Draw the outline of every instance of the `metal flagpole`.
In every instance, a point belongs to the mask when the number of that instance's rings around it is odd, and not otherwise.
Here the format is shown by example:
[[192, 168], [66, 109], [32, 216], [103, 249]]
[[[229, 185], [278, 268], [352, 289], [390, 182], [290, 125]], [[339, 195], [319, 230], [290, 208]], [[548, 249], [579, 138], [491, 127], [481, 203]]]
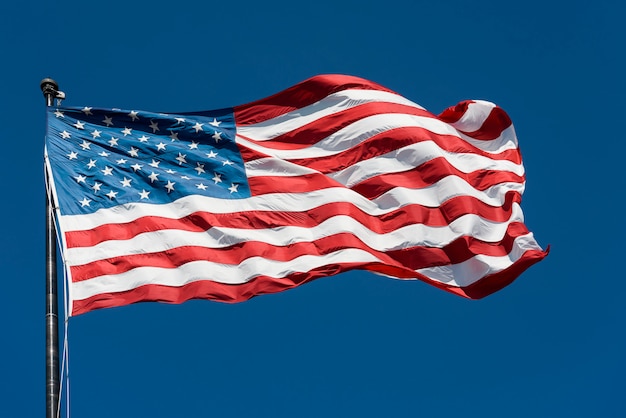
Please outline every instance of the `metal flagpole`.
[[[56, 228], [54, 220], [54, 206], [50, 194], [46, 192], [46, 313], [46, 418], [58, 418], [58, 410], [60, 391], [58, 316], [57, 273], [56, 244]], [[59, 96], [58, 85], [54, 80], [47, 78], [42, 80], [40, 85], [48, 107], [52, 106], [55, 98]]]

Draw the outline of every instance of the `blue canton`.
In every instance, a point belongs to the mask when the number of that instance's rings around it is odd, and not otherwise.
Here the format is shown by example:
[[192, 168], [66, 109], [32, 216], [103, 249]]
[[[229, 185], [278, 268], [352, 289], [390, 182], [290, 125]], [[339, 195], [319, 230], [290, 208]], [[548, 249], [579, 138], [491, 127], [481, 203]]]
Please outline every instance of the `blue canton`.
[[62, 215], [83, 214], [123, 204], [140, 202], [162, 204], [193, 194], [226, 199], [248, 198], [250, 194], [242, 157], [235, 143], [235, 124], [232, 109], [176, 114], [167, 114], [115, 109], [75, 108], [48, 109], [48, 131], [46, 137], [46, 148]]

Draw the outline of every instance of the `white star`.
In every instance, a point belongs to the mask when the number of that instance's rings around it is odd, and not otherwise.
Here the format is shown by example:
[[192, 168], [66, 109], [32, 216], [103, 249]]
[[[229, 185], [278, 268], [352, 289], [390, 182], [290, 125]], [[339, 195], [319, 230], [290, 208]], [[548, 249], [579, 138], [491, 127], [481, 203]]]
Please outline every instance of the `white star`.
[[214, 177], [212, 179], [215, 183], [216, 184], [217, 184], [222, 182], [221, 178], [221, 174], [215, 173], [214, 172]]
[[92, 115], [91, 111], [92, 109], [92, 107], [84, 107], [82, 110], [83, 113], [85, 113], [85, 115]]
[[102, 184], [97, 182], [95, 182], [92, 188], [96, 194], [99, 190], [100, 191]]
[[86, 181], [86, 177], [82, 175], [79, 175], [76, 177], [75, 178], [78, 183], [85, 183]]
[[158, 181], [158, 178], [159, 174], [157, 174], [153, 172], [148, 176], [150, 179], [152, 184], [154, 181]]
[[107, 142], [109, 143], [111, 147], [114, 147], [118, 145], [118, 139], [114, 137], [110, 137], [112, 138]]
[[139, 150], [131, 146], [131, 148], [128, 152], [128, 154], [134, 157], [138, 157], [138, 152]]
[[136, 172], [142, 168], [143, 166], [139, 164], [135, 163], [137, 164], [132, 165], [131, 168]]
[[119, 192], [114, 192], [112, 189], [110, 192], [105, 195], [108, 196], [111, 200], [115, 198], [116, 198], [116, 197], [118, 193]]
[[216, 142], [217, 143], [222, 139], [221, 136], [222, 133], [217, 131], [212, 135], [212, 137]]
[[196, 185], [197, 188], [202, 190], [206, 190], [208, 186], [207, 186], [202, 183]]
[[90, 159], [89, 164], [88, 162], [87, 166], [89, 169], [94, 168], [96, 164], [96, 160], [94, 160]]
[[151, 121], [151, 125], [150, 123], [149, 127], [152, 128], [153, 132], [154, 133], [160, 130], [156, 121], [152, 120]]
[[101, 171], [105, 176], [110, 175], [112, 175], [112, 168], [107, 166], [102, 170]]
[[203, 127], [202, 129], [203, 124], [196, 122], [196, 123], [193, 127], [196, 131], [197, 134], [199, 131], [203, 131]]
[[215, 127], [217, 127], [222, 123], [221, 121], [217, 121], [215, 117], [212, 122], [209, 122], [209, 124]]
[[224, 166], [228, 165], [229, 166], [235, 164], [229, 160], [225, 160], [223, 163]]
[[141, 199], [149, 199], [149, 196], [150, 192], [148, 191], [146, 191], [142, 189], [142, 192], [139, 193], [141, 197]]
[[104, 157], [108, 157], [110, 154], [105, 151], [100, 152], [98, 155]]
[[112, 118], [113, 117], [105, 116], [104, 120], [101, 122], [107, 125], [108, 127], [113, 125]]
[[144, 135], [142, 135], [138, 140], [143, 143], [148, 142], [149, 137], [148, 137]]
[[174, 174], [177, 172], [173, 171], [175, 170], [169, 169], [165, 171], [169, 174]]
[[122, 181], [119, 182], [122, 184], [122, 187], [131, 187], [131, 184], [132, 180], [125, 177], [124, 178]]
[[162, 143], [157, 144], [157, 150], [160, 151], [164, 151], [166, 148], [166, 144], [165, 144], [161, 142]]
[[231, 194], [238, 191], [238, 189], [237, 191], [239, 185], [234, 183], [231, 183], [231, 187], [227, 189], [230, 190]]
[[183, 118], [175, 118], [179, 124], [183, 124], [185, 121], [185, 119]]
[[79, 155], [75, 152], [70, 152], [70, 154], [67, 154], [67, 155], [70, 160], [77, 159], [77, 155]]
[[198, 173], [198, 175], [205, 173], [204, 166], [205, 165], [198, 162], [197, 165], [197, 167], [193, 169], [196, 170]]
[[193, 141], [187, 146], [191, 149], [198, 149], [198, 146], [200, 144]]
[[123, 136], [131, 135], [132, 131], [132, 128], [125, 127], [122, 131], [122, 133], [125, 135]]
[[183, 154], [179, 152], [177, 157], [176, 158], [177, 161], [179, 161], [179, 165], [183, 165], [181, 164], [186, 163], [186, 154], [183, 155]]
[[140, 118], [137, 116], [138, 114], [139, 113], [133, 110], [128, 115], [130, 118], [131, 116], [132, 121], [138, 120]]
[[74, 126], [78, 129], [84, 129], [84, 123], [80, 121], [76, 121], [76, 123], [72, 126]]
[[64, 130], [65, 131], [61, 132], [61, 137], [64, 139], [69, 139], [71, 136], [71, 134]]
[[168, 137], [170, 137], [172, 142], [180, 139], [178, 137], [178, 132], [170, 131], [170, 136]]
[[123, 164], [127, 163], [127, 160], [125, 159], [120, 159], [116, 160], [116, 163], [119, 164]]
[[95, 130], [90, 134], [92, 135], [94, 139], [100, 137], [101, 131], [98, 131], [97, 129]]
[[85, 140], [83, 140], [83, 141], [79, 146], [84, 150], [90, 149], [90, 143]]
[[160, 161], [155, 161], [157, 160], [152, 159], [152, 161], [149, 165], [155, 168], [159, 168], [158, 167], [160, 163]]
[[91, 201], [92, 200], [88, 199], [85, 197], [81, 202], [80, 200], [81, 206], [82, 207], [89, 206]]
[[181, 177], [181, 178], [186, 180], [190, 180], [190, 178], [188, 176], [184, 175], [182, 176]]
[[175, 182], [172, 182], [168, 180], [167, 185], [166, 183], [165, 187], [168, 191], [169, 194], [172, 191], [174, 191], [174, 186]]
[[63, 112], [62, 112], [57, 109], [55, 112], [55, 116], [58, 118], [64, 118], [64, 116]]
[[209, 153], [206, 153], [206, 156], [209, 158], [214, 158], [219, 154], [215, 153], [212, 149]]

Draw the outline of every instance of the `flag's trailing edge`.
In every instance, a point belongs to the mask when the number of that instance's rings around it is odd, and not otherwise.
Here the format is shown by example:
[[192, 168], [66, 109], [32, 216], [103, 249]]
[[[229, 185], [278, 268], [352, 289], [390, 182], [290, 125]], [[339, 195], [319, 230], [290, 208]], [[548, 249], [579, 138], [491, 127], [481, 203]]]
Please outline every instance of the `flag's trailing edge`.
[[178, 303], [195, 298], [234, 302], [291, 288], [320, 277], [359, 268], [399, 279], [418, 279], [466, 298], [481, 298], [502, 288], [546, 255], [525, 226], [520, 204], [525, 182], [525, 174], [513, 126], [505, 111], [486, 101], [465, 101], [435, 116], [413, 102], [377, 84], [351, 76], [329, 75], [314, 77], [266, 99], [228, 109], [176, 114], [165, 114], [131, 110], [83, 108], [49, 108], [45, 159], [56, 205], [72, 315], [143, 301]]

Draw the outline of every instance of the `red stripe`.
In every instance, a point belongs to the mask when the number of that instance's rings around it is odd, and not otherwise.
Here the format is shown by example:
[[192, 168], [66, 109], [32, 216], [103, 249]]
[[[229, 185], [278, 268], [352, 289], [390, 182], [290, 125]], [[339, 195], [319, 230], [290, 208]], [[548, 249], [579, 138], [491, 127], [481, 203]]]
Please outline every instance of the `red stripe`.
[[549, 246], [546, 251], [534, 250], [529, 250], [509, 268], [497, 273], [483, 277], [482, 279], [462, 289], [458, 289], [463, 293], [456, 293], [471, 299], [479, 299], [498, 291], [510, 284], [529, 267], [545, 258], [549, 252]]
[[258, 295], [280, 292], [319, 278], [329, 276], [359, 268], [398, 277], [416, 278], [442, 289], [472, 299], [479, 299], [503, 288], [511, 283], [525, 270], [545, 257], [549, 251], [529, 250], [510, 267], [498, 273], [487, 276], [467, 287], [461, 288], [434, 281], [415, 273], [411, 276], [406, 275], [407, 269], [401, 269], [378, 263], [348, 263], [327, 265], [305, 272], [299, 272], [280, 279], [264, 276], [259, 276], [244, 284], [232, 285], [206, 281], [195, 282], [179, 287], [172, 287], [161, 285], [145, 285], [128, 291], [116, 293], [102, 293], [86, 299], [73, 301], [72, 315], [77, 315], [96, 309], [120, 306], [140, 302], [161, 302], [178, 304], [193, 299], [205, 299], [231, 303], [242, 302]]
[[452, 124], [459, 121], [463, 117], [471, 103], [475, 102], [471, 100], [467, 100], [458, 103], [457, 105], [449, 107], [442, 112], [438, 116], [439, 119], [447, 123]]
[[517, 237], [525, 235], [529, 233], [528, 229], [522, 223], [514, 222], [508, 225], [507, 231], [503, 239], [498, 242], [486, 242], [470, 236], [462, 236], [442, 248], [434, 248], [423, 246], [406, 248], [399, 250], [388, 251], [387, 255], [394, 259], [399, 266], [404, 266], [410, 269], [415, 270], [429, 267], [442, 266], [461, 263], [477, 255], [496, 256], [505, 256], [510, 253], [514, 245], [514, 241]]
[[[435, 287], [469, 299], [480, 299], [498, 291], [510, 284], [529, 267], [543, 259], [548, 254], [548, 250], [544, 251], [538, 250], [526, 250], [520, 258], [507, 268], [497, 273], [485, 276], [470, 285], [463, 287], [452, 286], [428, 278], [417, 274], [415, 278], [419, 279]], [[387, 266], [370, 266], [367, 270], [376, 271], [399, 278], [410, 279], [415, 277], [404, 277], [390, 273], [385, 271]]]
[[301, 193], [312, 192], [327, 188], [342, 187], [346, 187], [328, 176], [318, 173], [310, 173], [297, 176], [257, 176], [248, 178], [248, 184], [252, 195], [257, 196], [265, 194], [280, 193]]
[[[518, 149], [509, 149], [497, 154], [488, 153], [472, 146], [456, 136], [436, 134], [423, 128], [415, 127], [403, 127], [386, 131], [373, 136], [349, 149], [330, 156], [312, 158], [290, 159], [292, 163], [310, 168], [323, 173], [333, 173], [351, 166], [361, 161], [385, 155], [404, 147], [421, 142], [432, 141], [444, 150], [453, 153], [469, 153], [487, 157], [494, 160], [506, 160], [517, 164], [521, 164], [521, 157]], [[246, 148], [240, 145], [240, 149]]]
[[240, 212], [221, 214], [205, 212], [197, 212], [179, 219], [172, 219], [154, 216], [144, 217], [128, 223], [114, 224], [107, 224], [88, 230], [66, 232], [67, 248], [90, 247], [109, 240], [128, 240], [141, 233], [170, 229], [194, 232], [202, 232], [214, 227], [230, 227], [240, 229], [260, 229], [287, 226], [313, 227], [336, 215], [349, 216], [376, 233], [386, 233], [411, 224], [422, 224], [430, 226], [444, 226], [466, 214], [473, 214], [495, 222], [505, 222], [510, 218], [513, 203], [520, 203], [521, 197], [517, 192], [508, 192], [505, 197], [505, 203], [500, 207], [490, 206], [473, 197], [459, 196], [452, 198], [435, 208], [429, 208], [417, 205], [408, 205], [379, 216], [368, 215], [349, 202], [334, 202], [311, 209], [305, 212], [263, 211]]
[[443, 156], [429, 161], [409, 171], [394, 173], [384, 174], [365, 180], [350, 188], [371, 200], [396, 187], [404, 187], [413, 189], [424, 188], [434, 184], [446, 177], [453, 176], [463, 179], [475, 189], [482, 191], [501, 183], [508, 182], [523, 183], [526, 176], [520, 176], [512, 172], [491, 170], [479, 170], [469, 173], [465, 173], [455, 168]]
[[[269, 157], [270, 155], [257, 151], [237, 143], [241, 155], [244, 162], [254, 161], [255, 160]], [[247, 140], [248, 138], [243, 137]]]
[[404, 114], [436, 119], [434, 115], [427, 111], [411, 106], [401, 104], [380, 102], [362, 104], [345, 110], [321, 117], [299, 128], [290, 131], [269, 140], [257, 140], [251, 137], [245, 136], [245, 138], [262, 146], [273, 149], [283, 149], [288, 150], [305, 148], [312, 145], [346, 127], [362, 119], [372, 116], [383, 114]]
[[162, 302], [179, 304], [192, 299], [206, 299], [230, 303], [242, 302], [258, 295], [276, 293], [292, 288], [321, 277], [333, 275], [356, 268], [363, 267], [362, 263], [344, 263], [323, 266], [306, 272], [299, 272], [280, 279], [264, 276], [259, 276], [244, 284], [238, 285], [232, 285], [206, 281], [195, 282], [179, 287], [172, 287], [161, 285], [145, 285], [128, 291], [116, 293], [102, 293], [86, 299], [73, 301], [72, 315], [78, 315], [96, 309], [120, 306], [140, 302]]
[[481, 140], [492, 140], [498, 138], [505, 129], [509, 128], [512, 124], [511, 120], [504, 110], [497, 106], [492, 109], [489, 115], [478, 130], [471, 132], [463, 132], [467, 135], [473, 138]]
[[312, 104], [336, 92], [349, 89], [378, 90], [382, 91], [393, 92], [378, 84], [361, 78], [344, 75], [321, 75], [310, 78], [283, 91], [263, 99], [235, 107], [234, 110], [236, 125], [240, 126], [258, 123], [274, 118], [289, 112]]

